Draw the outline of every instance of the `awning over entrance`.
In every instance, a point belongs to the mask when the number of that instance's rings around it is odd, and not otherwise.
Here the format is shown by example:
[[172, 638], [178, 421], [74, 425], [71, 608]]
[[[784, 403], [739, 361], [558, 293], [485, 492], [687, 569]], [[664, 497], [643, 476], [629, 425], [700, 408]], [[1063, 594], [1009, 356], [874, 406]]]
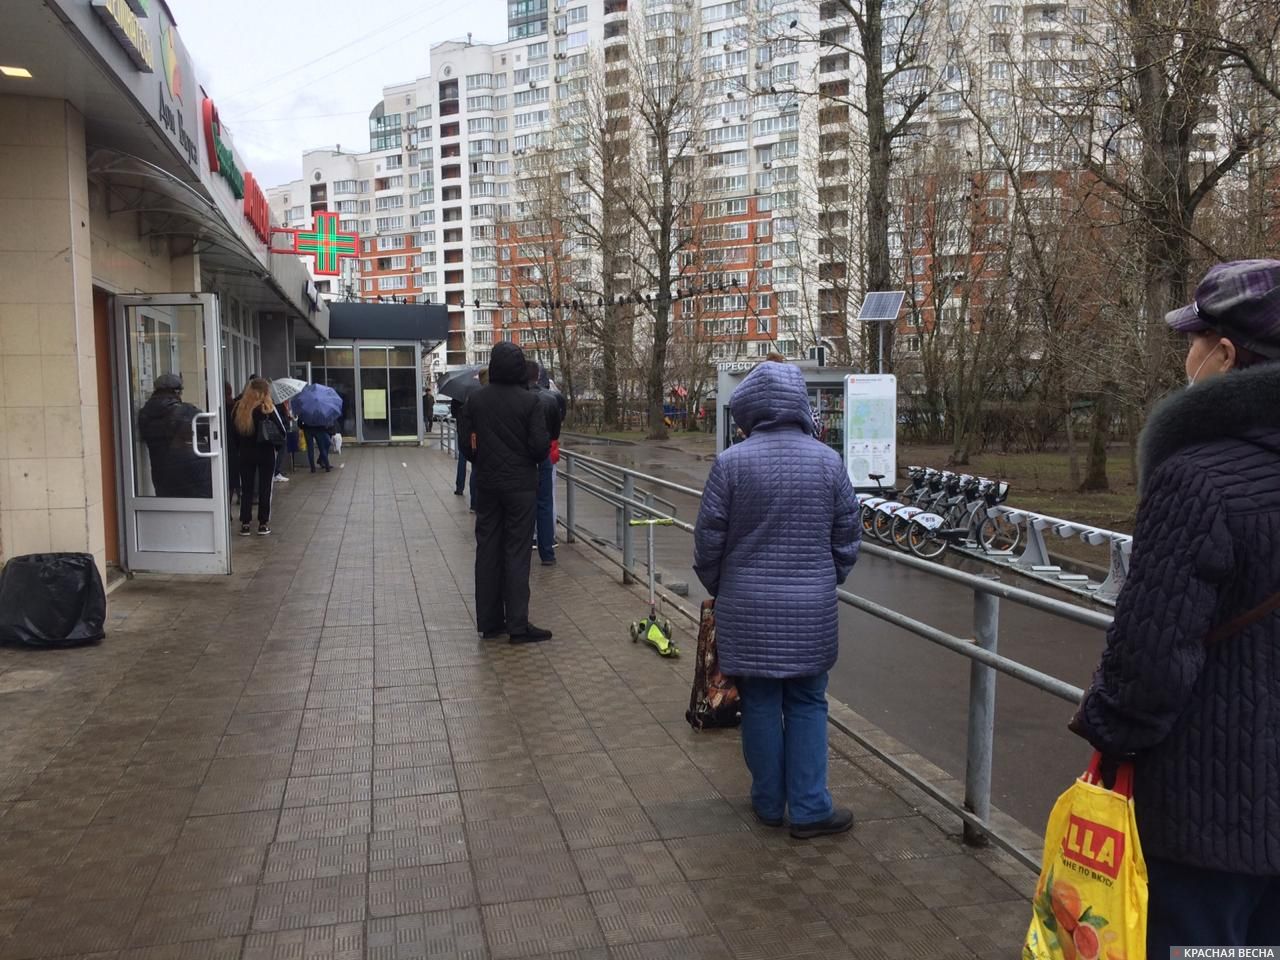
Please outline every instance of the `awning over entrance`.
[[396, 304], [357, 302], [330, 302], [329, 307], [330, 321], [329, 338], [339, 340], [415, 341], [437, 344], [447, 339], [449, 321], [446, 306], [439, 304]]
[[200, 258], [203, 273], [216, 277], [219, 288], [253, 309], [284, 312], [305, 320], [321, 338], [329, 335], [329, 314], [325, 303], [314, 304], [307, 295], [309, 277], [304, 264], [294, 256], [267, 254], [269, 270], [260, 258], [226, 222], [220, 210], [192, 186], [159, 167], [135, 156], [108, 149], [96, 149], [89, 159], [89, 176], [107, 188], [109, 214], [139, 214], [144, 235], [188, 241]]

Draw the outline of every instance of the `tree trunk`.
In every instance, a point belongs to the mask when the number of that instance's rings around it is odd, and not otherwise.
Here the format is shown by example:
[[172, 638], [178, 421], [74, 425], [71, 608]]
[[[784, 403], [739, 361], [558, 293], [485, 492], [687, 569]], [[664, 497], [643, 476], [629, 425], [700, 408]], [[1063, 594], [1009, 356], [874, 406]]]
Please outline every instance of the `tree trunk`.
[[1074, 417], [1069, 399], [1065, 416], [1065, 427], [1069, 473], [1069, 484], [1072, 489], [1078, 489], [1081, 483], [1079, 455], [1076, 443], [1074, 429]]
[[1106, 384], [1096, 398], [1095, 403], [1091, 437], [1085, 479], [1079, 488], [1080, 492], [1097, 492], [1110, 490], [1107, 474], [1107, 446], [1111, 425], [1111, 402], [1112, 384]]
[[[883, 66], [880, 56], [869, 53], [864, 59], [866, 112], [868, 145], [866, 216], [866, 271], [864, 292], [890, 289], [892, 282], [892, 267], [888, 240], [891, 222], [889, 198], [889, 186], [892, 156], [892, 142], [889, 136], [885, 115]], [[866, 24], [864, 41], [867, 51], [880, 51], [883, 38], [882, 0], [866, 0], [865, 9]], [[893, 343], [896, 326], [892, 323], [885, 323], [883, 341], [885, 372], [892, 372]], [[876, 370], [880, 344], [879, 336], [867, 336], [864, 330], [866, 369]]]

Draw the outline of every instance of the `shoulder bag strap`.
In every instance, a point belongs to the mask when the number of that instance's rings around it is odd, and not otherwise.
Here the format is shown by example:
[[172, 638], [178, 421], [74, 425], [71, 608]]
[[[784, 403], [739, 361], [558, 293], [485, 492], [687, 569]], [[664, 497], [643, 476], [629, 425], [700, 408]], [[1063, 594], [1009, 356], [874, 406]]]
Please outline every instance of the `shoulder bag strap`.
[[1244, 630], [1265, 618], [1280, 608], [1280, 592], [1276, 592], [1270, 596], [1259, 605], [1227, 622], [1221, 624], [1212, 630], [1206, 639], [1206, 645], [1212, 646]]

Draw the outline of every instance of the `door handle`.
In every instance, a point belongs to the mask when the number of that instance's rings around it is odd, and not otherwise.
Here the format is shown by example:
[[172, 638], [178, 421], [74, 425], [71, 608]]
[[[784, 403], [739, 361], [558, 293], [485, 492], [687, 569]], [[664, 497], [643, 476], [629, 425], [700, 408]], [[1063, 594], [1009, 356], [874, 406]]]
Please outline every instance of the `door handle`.
[[[194, 415], [192, 422], [192, 448], [195, 455], [205, 459], [212, 459], [218, 456], [219, 451], [215, 449], [213, 441], [214, 433], [214, 419], [219, 415], [215, 412], [202, 412]], [[201, 452], [198, 445], [198, 432], [195, 424], [202, 418], [210, 419], [210, 453]]]

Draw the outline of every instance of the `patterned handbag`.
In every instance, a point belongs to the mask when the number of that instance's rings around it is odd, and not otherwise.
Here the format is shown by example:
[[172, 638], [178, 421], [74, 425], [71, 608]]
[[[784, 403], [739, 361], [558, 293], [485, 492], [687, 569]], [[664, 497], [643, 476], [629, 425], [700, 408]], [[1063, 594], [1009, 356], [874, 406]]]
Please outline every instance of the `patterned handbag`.
[[702, 602], [695, 666], [695, 676], [686, 718], [695, 730], [711, 728], [731, 728], [740, 725], [741, 718], [739, 694], [733, 681], [720, 671], [716, 643], [714, 600], [709, 599]]

